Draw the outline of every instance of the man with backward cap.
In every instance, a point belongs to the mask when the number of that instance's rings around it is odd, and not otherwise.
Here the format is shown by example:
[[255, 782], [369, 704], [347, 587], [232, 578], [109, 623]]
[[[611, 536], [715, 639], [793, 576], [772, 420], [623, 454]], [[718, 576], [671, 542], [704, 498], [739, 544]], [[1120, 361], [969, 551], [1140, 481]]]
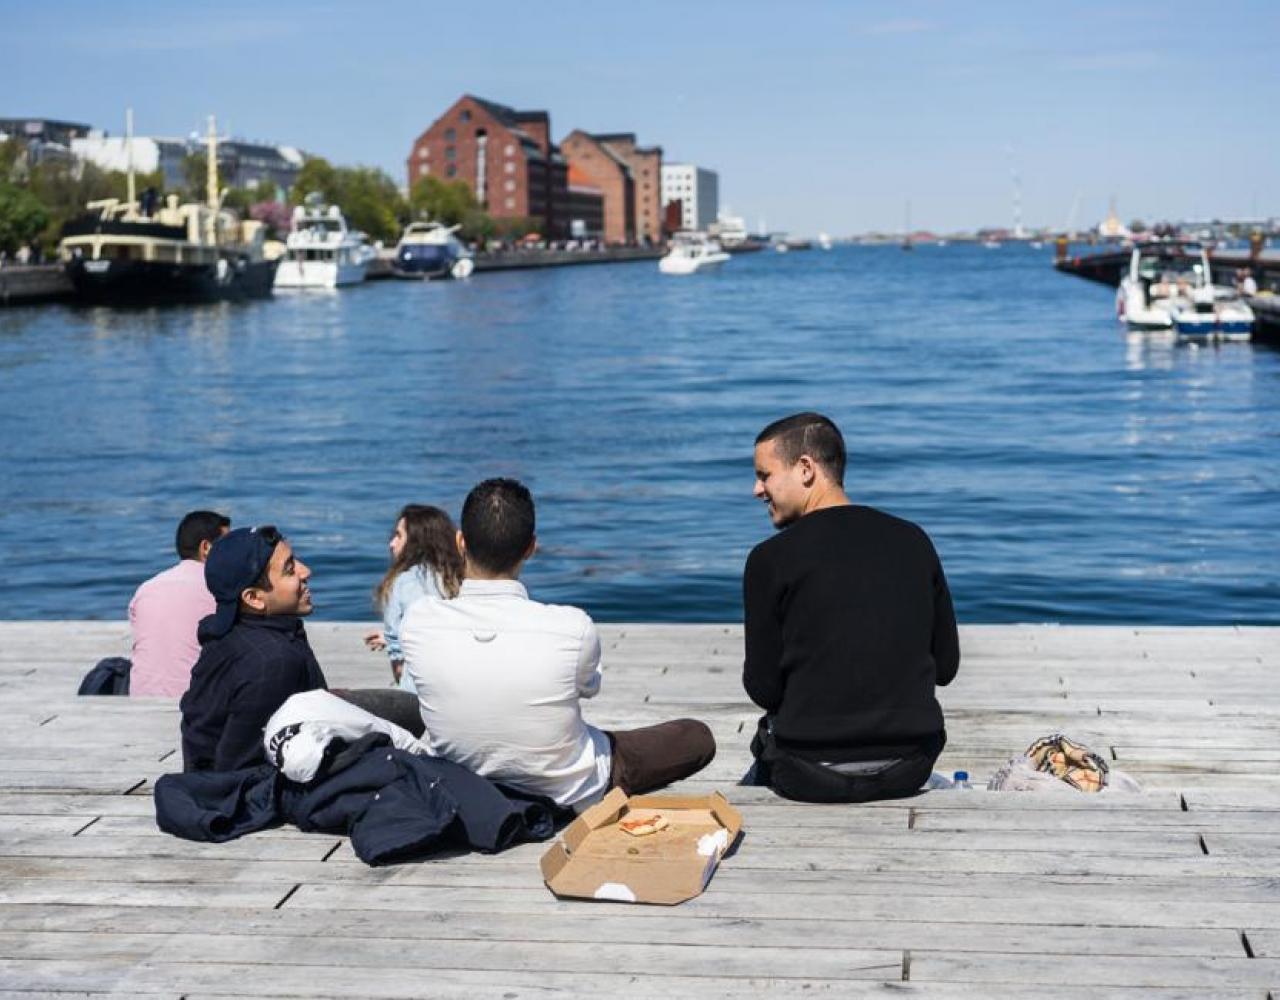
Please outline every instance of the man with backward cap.
[[311, 572], [273, 525], [232, 530], [214, 544], [205, 563], [205, 581], [216, 602], [216, 612], [200, 621], [197, 634], [202, 650], [192, 671], [190, 685], [180, 704], [184, 771], [229, 771], [264, 763], [263, 729], [270, 716], [293, 694], [328, 687], [300, 620], [314, 610], [308, 583]]

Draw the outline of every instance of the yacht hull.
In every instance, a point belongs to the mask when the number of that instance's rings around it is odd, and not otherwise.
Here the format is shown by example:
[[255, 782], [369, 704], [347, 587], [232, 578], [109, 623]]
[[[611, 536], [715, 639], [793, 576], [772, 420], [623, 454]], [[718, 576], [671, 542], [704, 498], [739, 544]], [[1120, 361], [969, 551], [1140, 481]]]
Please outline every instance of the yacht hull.
[[265, 261], [253, 262], [223, 259], [211, 264], [177, 264], [138, 260], [101, 260], [75, 259], [64, 265], [67, 275], [73, 286], [77, 300], [88, 303], [153, 304], [203, 302], [270, 297], [272, 290], [276, 262]]
[[276, 288], [335, 288], [360, 283], [366, 279], [367, 262], [345, 262], [287, 259], [282, 260], [276, 273], [274, 283]]

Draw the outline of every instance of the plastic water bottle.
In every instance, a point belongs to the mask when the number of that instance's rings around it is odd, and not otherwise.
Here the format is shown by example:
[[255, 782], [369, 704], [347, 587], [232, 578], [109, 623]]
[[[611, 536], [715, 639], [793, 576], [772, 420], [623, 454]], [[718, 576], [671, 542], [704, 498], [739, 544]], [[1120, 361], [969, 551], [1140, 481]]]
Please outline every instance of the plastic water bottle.
[[958, 790], [970, 790], [972, 787], [970, 783], [968, 772], [963, 770], [956, 770], [953, 776], [953, 787]]

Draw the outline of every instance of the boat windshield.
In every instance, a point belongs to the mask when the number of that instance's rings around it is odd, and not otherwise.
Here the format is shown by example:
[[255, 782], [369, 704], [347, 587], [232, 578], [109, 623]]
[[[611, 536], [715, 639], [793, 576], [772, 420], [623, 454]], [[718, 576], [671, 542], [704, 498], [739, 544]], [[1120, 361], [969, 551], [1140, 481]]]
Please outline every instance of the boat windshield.
[[1198, 287], [1205, 282], [1204, 268], [1201, 260], [1194, 258], [1162, 257], [1142, 257], [1139, 262], [1138, 275], [1140, 279], [1156, 283], [1170, 283], [1185, 282]]

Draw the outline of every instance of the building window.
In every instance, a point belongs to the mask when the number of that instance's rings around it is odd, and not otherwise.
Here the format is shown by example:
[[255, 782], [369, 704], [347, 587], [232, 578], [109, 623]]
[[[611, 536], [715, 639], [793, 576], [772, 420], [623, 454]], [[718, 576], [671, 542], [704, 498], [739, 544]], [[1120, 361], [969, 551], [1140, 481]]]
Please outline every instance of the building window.
[[446, 175], [451, 178], [456, 176], [457, 170], [456, 166], [452, 163], [447, 166], [446, 171]]
[[419, 149], [418, 153], [418, 157], [425, 160], [425, 159], [429, 158], [429, 148], [424, 146]]
[[515, 172], [515, 164], [512, 162], [507, 162], [505, 165], [505, 173], [511, 174]]
[[514, 156], [515, 152], [515, 146], [512, 144], [507, 144], [504, 151], [506, 156], [510, 157]]
[[467, 124], [471, 119], [471, 113], [468, 109], [463, 109], [460, 114], [460, 121]]
[[505, 200], [505, 207], [509, 210], [513, 210], [515, 207], [515, 199], [512, 197], [507, 197]]
[[445, 131], [445, 140], [449, 142], [455, 141], [456, 137], [456, 133], [455, 129], [451, 127]]
[[508, 179], [505, 183], [505, 190], [510, 192], [515, 190], [516, 185], [514, 180]]
[[451, 161], [456, 158], [456, 150], [454, 146], [446, 147], [445, 153], [446, 159]]
[[426, 176], [430, 174], [430, 166], [424, 163], [419, 165], [418, 172], [420, 176]]

